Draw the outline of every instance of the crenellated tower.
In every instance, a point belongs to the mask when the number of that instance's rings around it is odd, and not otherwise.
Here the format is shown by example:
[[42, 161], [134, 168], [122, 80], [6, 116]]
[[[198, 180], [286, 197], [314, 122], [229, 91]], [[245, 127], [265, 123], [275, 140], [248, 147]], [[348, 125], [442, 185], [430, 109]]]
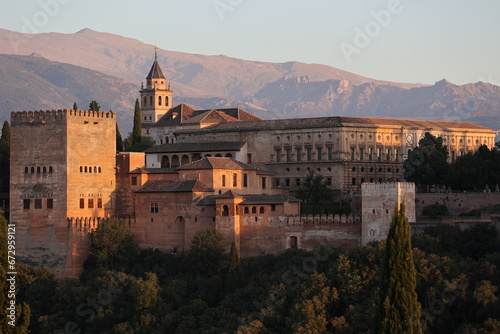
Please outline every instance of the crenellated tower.
[[141, 101], [142, 123], [145, 125], [152, 124], [158, 121], [172, 106], [172, 94], [173, 92], [170, 88], [170, 83], [168, 83], [163, 73], [157, 60], [157, 55], [155, 51], [155, 59], [150, 71], [146, 79], [146, 87], [142, 86], [140, 91], [141, 97]]

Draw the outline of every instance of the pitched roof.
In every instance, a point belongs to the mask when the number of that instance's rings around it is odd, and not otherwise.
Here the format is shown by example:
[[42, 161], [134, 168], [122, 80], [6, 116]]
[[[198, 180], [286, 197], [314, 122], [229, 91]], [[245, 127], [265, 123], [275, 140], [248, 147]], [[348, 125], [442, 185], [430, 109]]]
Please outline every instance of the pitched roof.
[[217, 196], [217, 198], [230, 198], [243, 197], [240, 194], [235, 191], [232, 190], [228, 190], [222, 194]]
[[[177, 125], [181, 124], [181, 120], [185, 120], [191, 118], [196, 110], [190, 106], [182, 103], [172, 108], [159, 119], [158, 122], [151, 126]], [[175, 113], [177, 117], [173, 117]]]
[[[211, 110], [199, 114], [186, 120], [186, 121], [182, 123], [210, 123], [231, 122], [237, 122], [240, 120], [217, 110]], [[200, 111], [195, 111], [198, 112]]]
[[236, 141], [234, 142], [211, 142], [189, 143], [175, 143], [165, 144], [154, 146], [146, 150], [145, 149], [145, 153], [171, 153], [198, 152], [221, 151], [238, 151], [247, 143], [243, 141]]
[[176, 172], [176, 168], [138, 168], [129, 172], [129, 174], [159, 174], [174, 173]]
[[[434, 129], [457, 129], [468, 130], [493, 131], [486, 127], [467, 122], [425, 121], [427, 120], [393, 119], [352, 117], [336, 116], [334, 117], [300, 118], [292, 119], [259, 120], [257, 121], [245, 121], [226, 123], [219, 123], [196, 131], [205, 132], [223, 132], [246, 131], [278, 129], [326, 128], [331, 127], [371, 127], [375, 128], [380, 127], [396, 127]], [[190, 132], [188, 129], [180, 132]]]
[[165, 79], [165, 77], [163, 74], [159, 64], [158, 63], [156, 59], [155, 60], [147, 77], [145, 78], [147, 79], [158, 78]]
[[249, 165], [231, 158], [213, 157], [205, 157], [205, 158], [186, 164], [178, 168], [178, 170], [188, 170], [211, 169], [221, 169], [244, 170], [258, 170], [258, 168]]
[[277, 204], [287, 202], [300, 202], [300, 200], [285, 194], [252, 194], [250, 195], [242, 195], [244, 199], [240, 204], [240, 205], [263, 204]]
[[187, 180], [183, 181], [165, 180], [155, 180], [153, 181], [148, 181], [139, 189], [134, 192], [141, 193], [171, 192], [212, 192], [215, 190], [202, 182], [198, 180]]

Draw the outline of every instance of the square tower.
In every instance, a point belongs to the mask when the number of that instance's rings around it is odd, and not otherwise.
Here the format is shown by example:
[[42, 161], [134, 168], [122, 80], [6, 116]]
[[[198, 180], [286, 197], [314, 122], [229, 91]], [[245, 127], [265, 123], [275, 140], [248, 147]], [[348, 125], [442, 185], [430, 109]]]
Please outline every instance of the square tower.
[[82, 269], [83, 262], [88, 254], [88, 232], [96, 227], [101, 219], [114, 215], [115, 165], [116, 143], [116, 119], [112, 112], [77, 111], [72, 110], [11, 112], [11, 153], [10, 170], [11, 174], [10, 199], [11, 207], [10, 222], [16, 225], [16, 241], [19, 261], [40, 265], [45, 265], [52, 269], [57, 277], [78, 275]]
[[405, 203], [405, 210], [409, 223], [413, 223], [416, 221], [415, 208], [415, 184], [407, 182], [387, 182], [385, 183], [364, 183], [361, 185], [362, 195], [362, 244], [364, 245], [371, 241], [381, 241], [386, 239], [388, 235], [392, 219], [392, 215], [397, 203]]

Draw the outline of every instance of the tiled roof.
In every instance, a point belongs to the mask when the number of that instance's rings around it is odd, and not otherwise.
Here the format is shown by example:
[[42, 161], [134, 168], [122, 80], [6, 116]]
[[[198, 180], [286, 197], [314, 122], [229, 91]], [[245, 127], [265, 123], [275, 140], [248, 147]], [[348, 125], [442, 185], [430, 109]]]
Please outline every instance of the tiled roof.
[[242, 195], [244, 199], [240, 204], [240, 205], [263, 204], [275, 204], [287, 202], [300, 202], [300, 200], [285, 194], [253, 194], [251, 195]]
[[236, 160], [230, 158], [214, 157], [208, 157], [186, 164], [178, 168], [180, 170], [188, 170], [211, 169], [221, 169], [244, 170], [258, 170], [258, 168], [251, 166]]
[[[181, 120], [189, 119], [193, 114], [196, 110], [190, 106], [186, 104], [180, 104], [172, 108], [159, 119], [158, 122], [151, 126], [177, 125], [180, 125]], [[177, 114], [176, 118], [170, 117], [174, 114]]]
[[129, 174], [157, 174], [174, 173], [176, 172], [176, 168], [138, 168], [129, 172]]
[[[270, 204], [281, 204], [287, 202], [300, 202], [300, 200], [285, 194], [253, 194], [249, 195], [238, 195], [245, 199], [238, 205], [247, 205]], [[227, 192], [221, 195], [210, 195], [206, 196], [197, 203], [197, 205], [204, 206], [212, 206], [216, 204], [216, 198], [227, 198], [223, 197]]]
[[[467, 122], [455, 122], [433, 121], [402, 119], [369, 118], [337, 116], [335, 117], [301, 118], [293, 119], [259, 120], [261, 121], [243, 121], [231, 123], [219, 123], [203, 129], [197, 130], [203, 132], [224, 132], [265, 130], [274, 129], [291, 129], [314, 128], [361, 126], [362, 127], [381, 127], [385, 126], [392, 127], [417, 128], [429, 129], [455, 129], [472, 130], [491, 131], [491, 129], [486, 127]], [[188, 130], [180, 132], [190, 132]]]
[[182, 123], [210, 123], [231, 122], [236, 122], [241, 121], [238, 119], [223, 113], [217, 110], [212, 110], [205, 112], [193, 117], [189, 119]]
[[215, 190], [198, 180], [172, 181], [174, 180], [156, 180], [147, 182], [140, 188], [134, 192], [143, 193], [168, 192], [212, 192]]
[[163, 74], [159, 64], [158, 64], [157, 60], [155, 60], [149, 73], [147, 77], [146, 77], [147, 79], [158, 78], [165, 79], [165, 77]]
[[198, 152], [221, 151], [238, 151], [244, 146], [246, 142], [240, 141], [235, 142], [212, 142], [190, 143], [174, 143], [158, 145], [146, 150], [145, 153], [171, 153]]
[[[214, 110], [216, 110], [221, 112], [231, 117], [232, 117], [241, 121], [253, 121], [262, 120], [262, 119], [258, 117], [239, 108], [218, 108]], [[209, 110], [199, 110], [202, 111], [211, 111]]]
[[219, 198], [230, 198], [243, 197], [240, 194], [235, 191], [231, 190], [229, 190], [218, 196], [216, 197]]

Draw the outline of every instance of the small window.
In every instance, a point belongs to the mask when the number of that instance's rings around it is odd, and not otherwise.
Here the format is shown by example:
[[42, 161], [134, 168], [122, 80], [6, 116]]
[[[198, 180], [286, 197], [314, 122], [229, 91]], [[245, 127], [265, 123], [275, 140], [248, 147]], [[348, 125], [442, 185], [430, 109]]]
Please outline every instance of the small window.
[[89, 173], [92, 173], [92, 168], [90, 165], [88, 169]]
[[159, 203], [157, 202], [151, 202], [151, 209], [150, 207], [151, 213], [158, 213], [159, 211]]
[[266, 177], [262, 177], [262, 189], [266, 189]]
[[47, 173], [47, 168], [44, 166], [42, 170], [44, 172], [42, 173]]
[[301, 183], [301, 179], [300, 178], [296, 178], [296, 186], [299, 187]]
[[102, 172], [101, 167], [98, 167], [98, 173], [101, 173]]
[[30, 199], [24, 199], [23, 202], [23, 209], [28, 210], [30, 209]]
[[244, 207], [244, 214], [248, 214], [249, 212], [249, 208], [248, 207]]
[[237, 187], [237, 173], [233, 173], [233, 187]]
[[29, 172], [29, 168], [27, 167], [25, 167], [25, 171], [23, 172], [28, 173]]
[[85, 202], [84, 198], [80, 198], [80, 209], [84, 209], [85, 207]]
[[271, 204], [271, 211], [276, 211], [276, 204]]
[[356, 183], [356, 178], [352, 178], [352, 185], [355, 185]]
[[162, 96], [159, 96], [158, 99], [158, 105], [161, 106], [162, 104]]
[[285, 185], [286, 187], [290, 187], [290, 180], [291, 179], [287, 178], [285, 180]]
[[256, 207], [252, 207], [252, 213], [257, 213], [257, 208]]
[[52, 198], [48, 198], [47, 201], [47, 209], [53, 209], [53, 200]]
[[226, 185], [226, 176], [224, 175], [222, 175], [222, 187], [225, 187]]
[[98, 198], [97, 202], [97, 206], [98, 208], [102, 208], [102, 198]]
[[259, 209], [259, 213], [264, 213], [265, 211], [264, 207], [261, 206]]
[[222, 208], [222, 215], [225, 216], [229, 216], [229, 207], [226, 205], [225, 204]]
[[97, 173], [97, 168], [98, 167], [94, 166], [94, 173]]
[[84, 172], [87, 173], [88, 172], [87, 167], [86, 165], [84, 168]]
[[150, 96], [150, 105], [154, 106], [153, 105], [153, 96]]
[[35, 172], [35, 168], [33, 167], [31, 167], [31, 173], [34, 173]]
[[298, 238], [295, 236], [291, 236], [290, 239], [290, 248], [295, 249], [299, 248], [298, 247]]
[[39, 167], [37, 167], [37, 173], [40, 173], [41, 172], [41, 168]]
[[144, 102], [143, 102], [146, 107], [147, 104], [147, 99], [148, 98], [144, 97]]
[[165, 98], [165, 106], [168, 106], [169, 104], [169, 99], [167, 95]]
[[248, 175], [249, 174], [245, 173], [243, 175], [243, 187], [248, 187]]
[[89, 198], [88, 201], [88, 208], [92, 209], [93, 207], [94, 209], [94, 202], [93, 198]]
[[131, 184], [134, 186], [138, 185], [137, 184], [137, 177], [135, 176], [134, 175], [131, 179]]

